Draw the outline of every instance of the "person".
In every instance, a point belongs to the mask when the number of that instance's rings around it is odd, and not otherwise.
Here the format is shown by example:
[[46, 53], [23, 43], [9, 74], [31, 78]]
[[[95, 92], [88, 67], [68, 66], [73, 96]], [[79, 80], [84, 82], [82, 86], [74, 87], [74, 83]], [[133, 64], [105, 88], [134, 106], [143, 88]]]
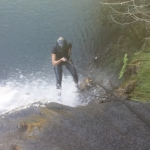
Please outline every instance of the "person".
[[56, 89], [61, 89], [62, 85], [62, 68], [64, 65], [68, 69], [72, 76], [75, 83], [75, 86], [78, 87], [78, 77], [75, 67], [69, 63], [70, 59], [70, 54], [72, 46], [72, 44], [67, 42], [67, 40], [65, 38], [61, 37], [59, 37], [58, 40], [57, 40], [55, 45], [52, 50], [52, 65], [54, 66], [54, 70], [56, 78]]

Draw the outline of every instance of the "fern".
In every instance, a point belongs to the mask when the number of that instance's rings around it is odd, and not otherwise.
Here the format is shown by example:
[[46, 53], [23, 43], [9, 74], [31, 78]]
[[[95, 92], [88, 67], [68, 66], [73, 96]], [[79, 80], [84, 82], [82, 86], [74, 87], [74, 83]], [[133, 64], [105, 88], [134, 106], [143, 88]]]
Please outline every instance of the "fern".
[[119, 78], [120, 80], [123, 76], [127, 65], [128, 57], [127, 59], [127, 54], [125, 54], [123, 62], [123, 66], [119, 74]]

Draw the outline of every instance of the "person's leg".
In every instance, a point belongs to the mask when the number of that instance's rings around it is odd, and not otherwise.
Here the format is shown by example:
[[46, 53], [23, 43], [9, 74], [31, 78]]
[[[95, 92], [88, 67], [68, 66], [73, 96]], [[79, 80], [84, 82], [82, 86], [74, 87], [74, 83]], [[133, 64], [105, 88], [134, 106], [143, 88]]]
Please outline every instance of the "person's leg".
[[66, 65], [65, 63], [67, 69], [69, 70], [72, 76], [75, 83], [76, 84], [78, 84], [78, 77], [75, 67], [70, 64], [67, 62], [66, 61]]
[[61, 89], [62, 75], [62, 65], [60, 64], [55, 66], [54, 65], [54, 69], [56, 78], [56, 87], [57, 89]]

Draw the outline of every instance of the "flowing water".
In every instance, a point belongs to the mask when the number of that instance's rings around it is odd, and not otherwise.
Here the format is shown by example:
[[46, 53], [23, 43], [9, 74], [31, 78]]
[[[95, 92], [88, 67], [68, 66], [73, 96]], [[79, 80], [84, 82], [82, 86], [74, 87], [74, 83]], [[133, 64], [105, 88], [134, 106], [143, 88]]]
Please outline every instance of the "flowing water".
[[[50, 102], [57, 102], [55, 86], [55, 78], [53, 68], [51, 64], [51, 50], [59, 36], [66, 37], [67, 41], [72, 42], [73, 46], [72, 53], [72, 57], [74, 64], [78, 66], [82, 69], [87, 68], [94, 56], [94, 51], [98, 49], [105, 33], [101, 29], [98, 20], [99, 4], [99, 0], [71, 0], [21, 0], [1, 0], [0, 3], [0, 113], [2, 113], [34, 103], [39, 101], [43, 103]], [[73, 106], [79, 105], [78, 95], [75, 91], [75, 88], [72, 79], [69, 74], [65, 71], [66, 73], [63, 78], [62, 104]]]

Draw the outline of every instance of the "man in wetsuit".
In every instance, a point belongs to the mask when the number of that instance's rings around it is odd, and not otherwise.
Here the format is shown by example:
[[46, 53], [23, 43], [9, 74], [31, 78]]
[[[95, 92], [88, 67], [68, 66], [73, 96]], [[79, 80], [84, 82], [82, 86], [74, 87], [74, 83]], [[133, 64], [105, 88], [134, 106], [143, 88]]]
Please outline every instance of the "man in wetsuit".
[[67, 43], [66, 39], [65, 39], [61, 37], [59, 37], [57, 41], [55, 46], [53, 47], [52, 52], [52, 64], [53, 64], [56, 77], [56, 87], [57, 89], [61, 89], [62, 77], [62, 66], [65, 65], [66, 67], [70, 72], [72, 76], [75, 83], [75, 86], [78, 87], [78, 75], [77, 75], [75, 67], [73, 66], [69, 63], [68, 62], [70, 58], [70, 56], [69, 56], [72, 46], [72, 44], [71, 43]]

